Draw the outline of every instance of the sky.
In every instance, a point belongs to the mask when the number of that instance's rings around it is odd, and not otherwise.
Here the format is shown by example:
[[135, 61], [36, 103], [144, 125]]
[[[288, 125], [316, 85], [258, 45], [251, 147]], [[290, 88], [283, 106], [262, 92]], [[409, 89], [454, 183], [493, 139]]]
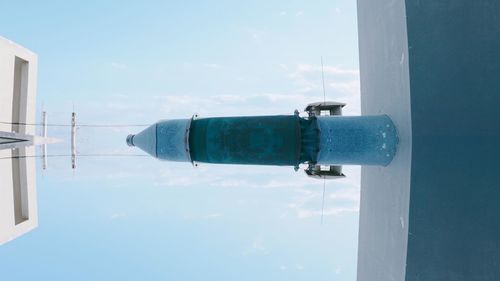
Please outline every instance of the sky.
[[[296, 173], [292, 167], [236, 166], [203, 164], [195, 168], [189, 164], [158, 161], [125, 144], [126, 134], [139, 132], [143, 127], [117, 128], [82, 128], [78, 130], [78, 152], [82, 154], [134, 154], [127, 157], [79, 157], [76, 170], [72, 171], [70, 159], [66, 157], [49, 158], [49, 170], [42, 171], [38, 162], [37, 177], [39, 228], [0, 247], [0, 273], [4, 280], [356, 280], [360, 167], [344, 167], [345, 179], [326, 181], [324, 220], [321, 224], [323, 182], [309, 178], [300, 170]], [[323, 56], [327, 100], [346, 102], [345, 115], [360, 115], [356, 4], [355, 0], [328, 1], [6, 1], [0, 4], [0, 34], [38, 54], [38, 117], [43, 109], [49, 113], [49, 123], [68, 123], [74, 107], [80, 124], [151, 124], [161, 119], [217, 116], [290, 114], [310, 103], [323, 100], [320, 60]], [[51, 126], [48, 136], [60, 138], [63, 142], [49, 146], [49, 154], [69, 154], [69, 129]]]

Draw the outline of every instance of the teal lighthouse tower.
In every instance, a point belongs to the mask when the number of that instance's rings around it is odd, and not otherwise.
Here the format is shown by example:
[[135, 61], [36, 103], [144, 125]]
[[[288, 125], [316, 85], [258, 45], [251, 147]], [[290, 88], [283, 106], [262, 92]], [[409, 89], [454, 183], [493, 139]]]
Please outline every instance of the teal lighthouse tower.
[[307, 164], [306, 172], [309, 176], [325, 178], [342, 177], [341, 164], [362, 165], [376, 165], [385, 166], [389, 164], [395, 155], [398, 140], [396, 129], [392, 121], [387, 115], [369, 116], [342, 116], [342, 108], [346, 104], [333, 102], [323, 102], [308, 105], [305, 110], [307, 116], [301, 116], [297, 110], [291, 115], [230, 117], [199, 118], [196, 115], [189, 119], [180, 119], [159, 121], [136, 135], [129, 135], [126, 142], [130, 146], [136, 146], [154, 157], [163, 160], [199, 163], [294, 166], [297, 170], [300, 164]]

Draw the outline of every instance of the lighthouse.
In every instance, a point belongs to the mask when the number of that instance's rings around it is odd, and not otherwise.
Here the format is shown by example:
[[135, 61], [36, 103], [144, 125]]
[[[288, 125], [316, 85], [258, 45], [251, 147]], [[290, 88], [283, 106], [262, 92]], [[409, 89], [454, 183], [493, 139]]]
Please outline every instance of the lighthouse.
[[136, 146], [154, 157], [162, 160], [198, 163], [289, 166], [298, 169], [300, 164], [307, 164], [306, 174], [314, 177], [327, 178], [342, 176], [340, 165], [370, 165], [387, 166], [396, 154], [398, 140], [396, 127], [388, 115], [359, 116], [342, 116], [342, 108], [346, 104], [333, 102], [312, 103], [305, 108], [306, 116], [301, 116], [297, 109], [294, 114], [284, 115], [200, 118], [196, 115], [191, 118], [159, 121], [136, 135], [129, 135], [126, 141], [129, 146]]

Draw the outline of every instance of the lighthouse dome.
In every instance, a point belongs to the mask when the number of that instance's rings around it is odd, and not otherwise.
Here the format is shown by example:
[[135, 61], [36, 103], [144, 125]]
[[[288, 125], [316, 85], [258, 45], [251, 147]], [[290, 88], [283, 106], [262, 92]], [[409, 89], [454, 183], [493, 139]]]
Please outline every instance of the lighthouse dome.
[[191, 161], [189, 153], [189, 132], [191, 121], [191, 119], [176, 119], [172, 120], [165, 120], [157, 122], [136, 135], [129, 135], [127, 138], [127, 144], [131, 146], [136, 146], [138, 147], [147, 153], [159, 159], [180, 162]]

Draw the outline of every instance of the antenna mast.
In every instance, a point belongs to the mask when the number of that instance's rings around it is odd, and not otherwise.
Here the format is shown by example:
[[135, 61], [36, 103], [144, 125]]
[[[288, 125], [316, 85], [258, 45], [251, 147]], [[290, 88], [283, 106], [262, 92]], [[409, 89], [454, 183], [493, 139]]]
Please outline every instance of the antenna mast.
[[321, 63], [322, 77], [323, 93], [324, 98], [324, 102], [326, 102], [326, 94], [325, 85], [324, 74], [323, 59], [321, 55]]
[[[324, 204], [326, 188], [326, 177], [324, 177], [323, 180], [323, 192], [322, 201], [321, 220], [321, 225], [323, 224], [324, 208]], [[321, 61], [322, 79], [323, 92], [324, 100], [325, 105], [326, 103], [326, 94], [324, 78], [324, 74], [323, 59], [321, 55]]]
[[[47, 138], [48, 136], [48, 128], [47, 124], [48, 115], [46, 111], [43, 111], [42, 114], [42, 136], [43, 138]], [[42, 169], [45, 170], [46, 170], [48, 166], [47, 151], [47, 145], [45, 142], [42, 147]]]
[[77, 152], [76, 147], [76, 113], [74, 112], [72, 112], [71, 127], [71, 153], [72, 169], [75, 170], [76, 168], [76, 156]]

